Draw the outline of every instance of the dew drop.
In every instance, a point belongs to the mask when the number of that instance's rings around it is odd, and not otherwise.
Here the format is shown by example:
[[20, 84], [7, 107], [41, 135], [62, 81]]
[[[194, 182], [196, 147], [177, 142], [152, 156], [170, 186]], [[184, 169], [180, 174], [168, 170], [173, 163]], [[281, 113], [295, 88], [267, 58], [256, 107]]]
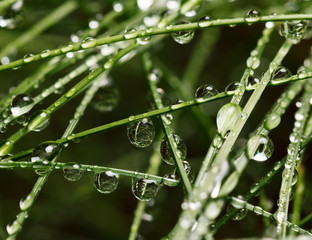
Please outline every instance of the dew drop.
[[297, 183], [298, 179], [298, 172], [295, 168], [294, 171], [294, 172], [292, 180], [292, 186], [293, 186]]
[[249, 76], [247, 80], [247, 86], [248, 88], [254, 86], [255, 84], [259, 84], [260, 81], [259, 78], [253, 76]]
[[268, 160], [271, 156], [274, 150], [274, 146], [272, 140], [267, 136], [261, 134], [257, 134], [252, 137], [248, 140], [247, 147], [246, 152], [247, 150], [247, 156], [251, 159], [258, 161], [264, 161]]
[[241, 115], [242, 111], [240, 105], [232, 103], [228, 103], [223, 106], [222, 107], [219, 111], [216, 118], [217, 128], [220, 135], [221, 135], [224, 139], [228, 133], [232, 130], [236, 122]]
[[139, 9], [143, 11], [147, 11], [152, 5], [154, 2], [154, 0], [137, 0], [137, 4]]
[[[240, 208], [239, 210], [238, 208], [238, 212], [232, 217], [232, 220], [237, 221], [239, 221], [245, 218], [248, 212], [249, 211], [245, 208]], [[230, 212], [233, 208], [232, 204], [231, 206], [230, 204], [227, 209], [228, 212]]]
[[160, 18], [159, 14], [153, 13], [150, 14], [144, 18], [144, 23], [146, 26], [147, 27], [154, 27], [159, 23], [160, 19]]
[[208, 16], [204, 16], [199, 19], [199, 24], [198, 22], [199, 27], [207, 27], [211, 25], [212, 23], [211, 18]]
[[[171, 151], [170, 145], [166, 139], [165, 137], [164, 137], [161, 142], [160, 148], [160, 152], [163, 160], [164, 162], [170, 165], [175, 165], [174, 157]], [[181, 137], [175, 134], [173, 134], [173, 136], [175, 147], [177, 149], [173, 149], [173, 151], [176, 151], [181, 160], [185, 160], [187, 153], [187, 149], [185, 144]]]
[[103, 85], [99, 88], [91, 102], [91, 106], [95, 109], [100, 112], [108, 112], [113, 110], [117, 105], [119, 101], [119, 92], [115, 85], [103, 81]]
[[264, 127], [268, 130], [271, 130], [277, 127], [280, 123], [281, 119], [279, 115], [275, 113], [272, 113], [268, 115], [265, 121]]
[[128, 28], [130, 29], [126, 29], [124, 34], [124, 38], [127, 39], [132, 39], [137, 37], [138, 35], [138, 31], [134, 28]]
[[92, 29], [97, 29], [99, 26], [99, 22], [95, 20], [91, 20], [88, 25], [89, 25], [89, 28]]
[[61, 147], [61, 145], [57, 143], [43, 143], [41, 144], [40, 144], [36, 147], [34, 149], [32, 153], [31, 160], [33, 162], [42, 162], [46, 160], [50, 161], [56, 156], [59, 151]]
[[241, 83], [237, 82], [233, 82], [229, 84], [228, 84], [225, 89], [226, 92], [232, 92], [232, 91], [236, 92], [236, 91], [241, 89], [242, 85]]
[[122, 12], [123, 10], [123, 6], [120, 2], [116, 2], [113, 4], [113, 8], [115, 12]]
[[43, 50], [40, 55], [42, 58], [46, 58], [46, 57], [50, 56], [51, 53], [50, 50]]
[[50, 118], [46, 113], [44, 110], [39, 110], [33, 114], [32, 115], [29, 120], [28, 124], [27, 125], [28, 130], [31, 131], [39, 132], [43, 130], [48, 126], [50, 122]]
[[152, 199], [156, 196], [158, 188], [158, 184], [153, 180], [149, 180], [141, 178], [139, 179], [138, 179], [132, 183], [132, 191], [134, 195], [138, 200], [143, 201], [148, 201]]
[[154, 126], [151, 120], [145, 118], [141, 120], [130, 124], [127, 128], [127, 135], [130, 142], [135, 146], [139, 148], [144, 148], [150, 146], [153, 141], [155, 135], [155, 131]]
[[13, 116], [16, 117], [20, 116], [30, 111], [34, 105], [34, 100], [28, 95], [24, 94], [20, 94], [16, 96], [15, 96], [12, 102], [10, 110]]
[[292, 75], [291, 71], [287, 68], [282, 66], [279, 66], [279, 67], [275, 69], [271, 76], [271, 80], [278, 81], [283, 80], [292, 76]]
[[28, 195], [20, 200], [19, 205], [21, 210], [24, 211], [28, 209], [33, 203], [34, 199], [34, 195], [32, 194], [28, 194]]
[[82, 42], [81, 45], [82, 48], [88, 48], [96, 46], [96, 41], [94, 41], [94, 39], [90, 37], [85, 38]]
[[14, 221], [10, 224], [7, 225], [6, 228], [8, 234], [11, 235], [12, 235], [19, 231], [20, 227], [21, 227], [19, 223], [17, 222], [19, 221], [14, 220], [16, 221]]
[[244, 18], [246, 22], [251, 23], [256, 22], [260, 20], [261, 16], [260, 12], [259, 12], [256, 10], [251, 10], [249, 11], [248, 11]]
[[76, 163], [67, 163], [63, 168], [63, 174], [66, 179], [70, 181], [75, 181], [79, 180], [82, 176], [84, 171], [81, 166], [80, 164]]
[[[171, 34], [173, 38], [173, 40], [180, 44], [186, 44], [190, 42], [193, 39], [194, 35], [194, 31], [192, 30], [179, 30], [181, 31], [174, 32]], [[190, 22], [180, 22], [175, 25], [182, 24], [187, 24]]]
[[291, 22], [283, 22], [280, 26], [280, 35], [288, 39], [292, 40], [292, 41], [294, 44], [299, 43], [302, 38], [304, 38], [306, 32], [307, 26], [307, 22], [305, 21], [293, 21]]
[[[188, 161], [183, 161], [182, 163], [185, 171], [188, 177], [190, 182], [193, 183], [195, 178], [195, 176], [190, 164]], [[176, 179], [179, 180], [180, 180], [180, 176], [178, 170], [176, 169], [174, 173], [174, 176], [176, 176]]]
[[143, 45], [145, 45], [149, 43], [151, 39], [151, 36], [144, 36], [146, 37], [138, 38], [136, 39], [138, 44]]
[[32, 54], [27, 54], [26, 56], [25, 54], [23, 61], [26, 63], [28, 63], [34, 60], [34, 55]]
[[148, 75], [148, 78], [152, 81], [157, 83], [159, 82], [162, 75], [161, 71], [160, 70], [155, 68], [156, 69], [152, 69]]
[[195, 98], [199, 100], [201, 100], [205, 99], [210, 98], [218, 94], [218, 93], [217, 89], [213, 86], [208, 84], [204, 84], [198, 88], [197, 89], [195, 93]]
[[114, 191], [118, 187], [119, 179], [119, 175], [114, 173], [111, 171], [106, 171], [102, 172], [95, 174], [94, 180], [94, 184], [97, 190], [101, 193], [110, 193]]

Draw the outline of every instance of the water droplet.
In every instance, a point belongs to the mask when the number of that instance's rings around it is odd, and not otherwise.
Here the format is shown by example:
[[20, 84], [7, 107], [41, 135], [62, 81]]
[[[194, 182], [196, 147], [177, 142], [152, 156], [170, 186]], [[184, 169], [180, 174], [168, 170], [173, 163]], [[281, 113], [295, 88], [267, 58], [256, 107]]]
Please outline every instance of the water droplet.
[[290, 22], [285, 22], [281, 23], [280, 30], [280, 35], [288, 39], [292, 40], [292, 41], [294, 44], [299, 43], [302, 38], [304, 38], [306, 32], [307, 26], [307, 22], [305, 21], [294, 21]]
[[[191, 183], [193, 183], [195, 178], [195, 176], [190, 164], [188, 161], [183, 161], [182, 164], [183, 162], [183, 166], [186, 173]], [[180, 176], [178, 170], [176, 169], [174, 173], [174, 176], [176, 176], [176, 179], [179, 180], [180, 180]]]
[[251, 159], [258, 161], [265, 161], [270, 158], [274, 150], [274, 146], [272, 140], [267, 136], [260, 134], [256, 134], [258, 135], [255, 135], [248, 140], [247, 147], [247, 156]]
[[166, 5], [168, 10], [169, 10], [169, 12], [173, 13], [178, 11], [179, 10], [181, 5], [181, 1], [179, 0], [168, 0]]
[[[194, 35], [194, 31], [192, 30], [179, 30], [181, 31], [174, 32], [171, 34], [174, 40], [175, 41], [180, 44], [186, 44], [190, 42], [193, 39]], [[180, 22], [175, 25], [182, 24], [187, 24], [190, 22]]]
[[254, 212], [258, 215], [263, 215], [264, 211], [263, 210], [260, 206], [255, 206], [253, 209]]
[[120, 2], [116, 2], [113, 4], [113, 8], [115, 12], [122, 12], [123, 10], [123, 6]]
[[292, 76], [292, 75], [291, 71], [287, 68], [282, 66], [279, 66], [279, 67], [275, 69], [271, 76], [271, 80], [278, 81], [283, 80]]
[[205, 99], [210, 98], [218, 94], [218, 92], [214, 86], [208, 84], [204, 84], [198, 88], [197, 89], [195, 93], [195, 98], [199, 100], [201, 100]]
[[119, 181], [119, 175], [114, 173], [111, 171], [106, 171], [99, 173], [95, 174], [94, 180], [94, 184], [98, 191], [102, 193], [109, 193], [113, 192], [117, 188]]
[[[177, 180], [176, 175], [174, 174], [165, 174], [164, 177], [165, 178], [176, 180]], [[177, 186], [177, 183], [165, 182], [162, 183], [165, 185], [171, 187]]]
[[[170, 145], [166, 139], [165, 137], [164, 137], [161, 142], [160, 151], [162, 158], [164, 162], [170, 165], [175, 165], [174, 157], [171, 151]], [[185, 160], [187, 153], [187, 149], [185, 144], [181, 137], [175, 134], [173, 134], [175, 149], [172, 150], [175, 151], [176, 151], [181, 160]]]
[[13, 100], [12, 99], [11, 109], [12, 115], [15, 117], [20, 116], [30, 111], [34, 105], [34, 100], [28, 95], [24, 94], [20, 94], [16, 96], [15, 96]]
[[117, 105], [119, 101], [119, 92], [115, 85], [111, 84], [112, 83], [107, 83], [103, 82], [103, 85], [99, 88], [91, 102], [91, 106], [95, 109], [100, 112], [108, 112], [113, 110]]
[[294, 171], [294, 172], [292, 180], [292, 186], [293, 186], [297, 183], [298, 179], [298, 172], [295, 168]]
[[137, 0], [137, 4], [140, 10], [145, 11], [146, 11], [151, 7], [154, 2], [154, 0]]
[[265, 122], [264, 126], [267, 130], [271, 130], [277, 127], [280, 123], [281, 119], [279, 115], [275, 113], [272, 113], [268, 115]]
[[210, 17], [208, 16], [204, 16], [199, 19], [199, 24], [198, 22], [199, 27], [207, 27], [211, 25], [212, 23], [212, 21]]
[[19, 205], [21, 210], [24, 211], [28, 209], [33, 203], [34, 199], [34, 195], [32, 194], [28, 194], [28, 195], [20, 200]]
[[223, 138], [232, 130], [236, 122], [241, 115], [242, 111], [240, 105], [232, 103], [228, 103], [223, 106], [222, 107], [219, 111], [216, 119], [217, 127], [218, 131]]
[[235, 197], [237, 198], [232, 198], [231, 204], [234, 208], [239, 209], [245, 208], [246, 204], [246, 203], [243, 197], [239, 195], [240, 196]]
[[154, 126], [151, 120], [145, 118], [141, 120], [130, 124], [127, 128], [127, 135], [130, 142], [135, 146], [139, 148], [144, 148], [149, 146], [153, 141], [155, 135], [155, 131]]
[[144, 23], [146, 26], [147, 27], [155, 27], [158, 23], [160, 20], [160, 15], [156, 13], [152, 13], [150, 14], [144, 18]]
[[141, 45], [145, 45], [149, 43], [151, 39], [151, 36], [146, 36], [144, 37], [135, 39], [137, 40], [137, 44], [138, 43]]
[[[167, 94], [166, 93], [162, 88], [157, 88], [157, 92], [161, 100], [161, 102], [163, 106], [167, 106], [171, 105], [171, 101]], [[149, 92], [147, 96], [147, 99], [146, 104], [148, 109], [157, 109], [156, 104], [154, 104], [154, 102], [152, 94]]]
[[59, 151], [61, 147], [61, 145], [57, 143], [47, 143], [49, 142], [40, 144], [36, 147], [34, 149], [32, 153], [31, 160], [33, 162], [42, 162], [45, 160], [51, 161], [57, 154]]
[[124, 34], [124, 38], [127, 39], [132, 39], [137, 37], [138, 35], [138, 31], [134, 28], [128, 28], [130, 29], [126, 29]]
[[76, 163], [67, 163], [63, 168], [63, 174], [66, 179], [70, 181], [75, 181], [79, 180], [82, 176], [84, 171], [81, 166], [80, 164]]
[[260, 81], [259, 78], [253, 76], [249, 76], [247, 80], [247, 86], [248, 88], [254, 86], [255, 84], [259, 84]]
[[29, 119], [29, 121], [27, 125], [27, 127], [29, 131], [33, 131], [38, 132], [43, 130], [48, 126], [50, 122], [50, 118], [44, 110], [39, 110], [33, 114], [32, 115]]
[[233, 82], [229, 84], [228, 84], [225, 89], [226, 92], [230, 92], [234, 91], [236, 94], [236, 91], [239, 91], [241, 89], [242, 85], [241, 83], [237, 82]]
[[158, 184], [154, 181], [141, 178], [139, 179], [137, 179], [132, 185], [132, 191], [134, 195], [138, 200], [143, 201], [148, 201], [152, 199], [156, 196], [158, 188]]
[[173, 117], [171, 113], [167, 113], [166, 115], [165, 113], [163, 120], [166, 120], [164, 122], [166, 123], [164, 124], [170, 125], [172, 123]]
[[89, 28], [92, 29], [97, 29], [99, 26], [99, 22], [95, 20], [91, 20], [89, 23]]
[[50, 50], [43, 50], [40, 55], [42, 58], [46, 58], [46, 57], [50, 56], [51, 53]]
[[260, 12], [259, 12], [256, 10], [251, 10], [249, 11], [248, 11], [244, 18], [246, 22], [251, 23], [256, 22], [260, 20], [261, 16]]
[[162, 72], [158, 69], [152, 69], [148, 75], [148, 78], [152, 81], [157, 83], [159, 82], [162, 75]]
[[6, 228], [8, 234], [11, 235], [12, 235], [19, 231], [20, 227], [21, 227], [19, 223], [17, 222], [19, 221], [14, 220], [16, 221], [14, 221], [10, 224], [7, 225]]
[[27, 54], [26, 56], [25, 54], [23, 61], [26, 63], [30, 62], [34, 60], [34, 55], [32, 54]]
[[86, 38], [82, 41], [81, 46], [83, 48], [90, 48], [96, 46], [96, 42], [93, 38], [89, 37]]

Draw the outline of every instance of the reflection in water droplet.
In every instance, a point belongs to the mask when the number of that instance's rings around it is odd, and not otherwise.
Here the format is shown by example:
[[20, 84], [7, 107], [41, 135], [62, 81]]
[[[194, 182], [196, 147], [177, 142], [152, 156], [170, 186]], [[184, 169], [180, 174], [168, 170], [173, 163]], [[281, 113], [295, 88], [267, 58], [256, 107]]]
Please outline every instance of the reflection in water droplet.
[[[183, 161], [182, 164], [183, 162], [183, 166], [186, 173], [191, 183], [193, 183], [195, 178], [195, 176], [190, 164], [188, 161]], [[179, 170], [175, 169], [174, 176], [176, 176], [176, 179], [179, 180], [180, 180], [180, 176], [178, 171]]]
[[199, 27], [207, 27], [211, 25], [212, 23], [212, 21], [210, 17], [208, 16], [204, 16], [200, 18], [199, 21]]
[[256, 22], [260, 20], [261, 16], [260, 12], [259, 12], [256, 10], [252, 10], [248, 11], [244, 18], [246, 22], [253, 23], [251, 22]]
[[124, 35], [125, 39], [132, 39], [137, 37], [138, 33], [136, 29], [134, 28], [128, 28], [130, 29], [126, 29]]
[[264, 161], [268, 160], [271, 156], [274, 150], [274, 146], [272, 140], [267, 136], [261, 134], [257, 134], [249, 139], [247, 145], [247, 150], [246, 148], [247, 153], [247, 156], [251, 159], [258, 161]]
[[20, 94], [16, 96], [15, 96], [13, 100], [12, 99], [11, 109], [12, 115], [15, 117], [20, 116], [30, 111], [34, 105], [34, 101], [33, 100], [29, 95], [24, 94]]
[[283, 80], [292, 76], [292, 75], [291, 71], [287, 68], [282, 66], [279, 66], [279, 67], [275, 69], [271, 76], [271, 80], [274, 80], [275, 82], [281, 80]]
[[132, 183], [132, 191], [134, 195], [138, 200], [143, 201], [148, 201], [152, 199], [156, 196], [158, 188], [158, 184], [154, 181], [141, 178], [139, 179], [138, 179]]
[[299, 43], [301, 39], [305, 37], [306, 32], [307, 28], [307, 23], [308, 22], [300, 20], [302, 21], [297, 21], [285, 22], [281, 23], [280, 28], [280, 35], [288, 39], [293, 40], [291, 41], [295, 44]]
[[43, 130], [48, 126], [50, 122], [50, 118], [46, 113], [44, 110], [39, 110], [33, 114], [32, 115], [30, 118], [28, 122], [27, 127], [29, 131], [33, 131], [38, 132]]
[[[162, 158], [164, 162], [170, 165], [174, 165], [175, 164], [174, 157], [171, 151], [170, 145], [166, 139], [165, 137], [164, 137], [161, 142], [160, 151]], [[181, 160], [185, 160], [187, 153], [187, 149], [185, 144], [181, 137], [175, 134], [173, 134], [173, 138], [175, 143], [175, 149], [173, 149], [174, 152], [176, 148], [176, 152], [178, 156], [179, 156]]]
[[198, 99], [206, 99], [214, 96], [218, 94], [218, 92], [214, 86], [207, 84], [205, 84], [203, 85], [198, 88], [197, 89], [195, 93], [195, 98]]
[[61, 147], [61, 145], [57, 143], [43, 143], [41, 144], [40, 144], [36, 147], [34, 149], [32, 153], [31, 160], [33, 162], [41, 162], [45, 160], [51, 161], [57, 154], [59, 151]]
[[63, 168], [63, 174], [66, 179], [70, 181], [75, 181], [79, 180], [82, 176], [84, 171], [81, 166], [80, 164], [76, 163], [67, 163]]
[[[194, 35], [194, 31], [192, 30], [179, 30], [181, 31], [174, 32], [171, 34], [174, 40], [175, 41], [180, 44], [186, 44], [190, 42], [193, 39]], [[181, 23], [177, 23], [177, 25], [180, 24], [187, 24], [190, 22], [179, 22]]]
[[271, 130], [277, 127], [280, 123], [281, 119], [279, 115], [275, 113], [272, 113], [268, 115], [266, 119], [264, 127], [268, 130]]
[[114, 191], [117, 187], [119, 182], [119, 175], [114, 173], [111, 171], [103, 171], [105, 172], [98, 173], [95, 175], [94, 180], [94, 184], [98, 191], [102, 193], [110, 193]]
[[135, 146], [139, 148], [144, 148], [150, 145], [153, 141], [155, 135], [155, 131], [154, 126], [151, 120], [145, 118], [140, 121], [135, 122], [131, 124], [127, 127], [127, 135], [130, 142]]

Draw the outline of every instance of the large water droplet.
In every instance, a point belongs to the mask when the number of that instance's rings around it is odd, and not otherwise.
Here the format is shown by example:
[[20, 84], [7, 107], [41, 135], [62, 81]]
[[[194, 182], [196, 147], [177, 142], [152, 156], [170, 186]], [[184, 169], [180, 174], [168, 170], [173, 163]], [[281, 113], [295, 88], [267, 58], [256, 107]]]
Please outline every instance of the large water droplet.
[[29, 96], [25, 94], [20, 94], [16, 96], [15, 96], [13, 100], [12, 99], [11, 109], [12, 115], [15, 117], [20, 116], [30, 111], [34, 105], [34, 103], [33, 99]]
[[29, 120], [29, 121], [27, 125], [27, 129], [28, 127], [29, 131], [33, 131], [38, 132], [43, 130], [49, 125], [50, 121], [50, 116], [47, 116], [46, 112], [43, 110], [39, 110], [33, 114], [32, 115]]
[[63, 168], [63, 174], [66, 179], [70, 181], [75, 181], [79, 180], [82, 176], [84, 171], [81, 166], [80, 164], [76, 163], [67, 163]]
[[154, 181], [141, 178], [139, 179], [137, 179], [132, 185], [132, 191], [134, 195], [138, 200], [143, 201], [148, 201], [152, 199], [156, 196], [158, 188], [158, 184]]
[[257, 134], [249, 139], [247, 145], [247, 150], [246, 148], [247, 154], [247, 156], [251, 159], [258, 161], [265, 161], [270, 158], [274, 150], [274, 146], [272, 140], [267, 136], [261, 134]]
[[[188, 161], [183, 161], [182, 164], [183, 162], [183, 166], [186, 173], [191, 183], [193, 183], [195, 178], [195, 176], [190, 164]], [[180, 180], [180, 176], [178, 171], [179, 170], [175, 169], [174, 176], [176, 176], [176, 179], [179, 180]]]
[[153, 141], [155, 135], [155, 131], [153, 123], [149, 119], [145, 118], [140, 121], [135, 122], [131, 124], [127, 127], [127, 133], [129, 141], [135, 146], [139, 148], [144, 148], [150, 145]]
[[275, 113], [272, 113], [268, 115], [265, 122], [264, 126], [267, 130], [271, 130], [277, 127], [280, 123], [281, 119], [279, 115]]
[[33, 203], [34, 199], [34, 195], [32, 194], [28, 194], [28, 195], [20, 200], [19, 205], [21, 210], [24, 211], [28, 209]]
[[[160, 151], [162, 158], [164, 162], [170, 165], [174, 165], [175, 164], [174, 157], [171, 151], [170, 145], [165, 137], [164, 137], [161, 142]], [[176, 151], [181, 160], [185, 160], [187, 153], [187, 149], [185, 144], [181, 137], [175, 134], [173, 136], [175, 148], [173, 151]]]
[[280, 31], [280, 35], [288, 39], [292, 40], [292, 41], [294, 44], [299, 43], [299, 42], [305, 35], [307, 27], [307, 22], [305, 21], [293, 21], [291, 22], [284, 22], [281, 24]]
[[112, 84], [107, 83], [109, 84], [104, 84], [99, 88], [92, 101], [91, 104], [92, 107], [101, 112], [108, 112], [113, 110], [117, 105], [119, 101], [119, 92], [117, 88]]
[[228, 103], [223, 106], [222, 107], [219, 111], [216, 119], [217, 127], [218, 131], [223, 138], [226, 137], [230, 130], [231, 131], [232, 130], [236, 122], [241, 115], [242, 111], [240, 105], [232, 103]]
[[111, 171], [104, 171], [106, 172], [97, 173], [95, 176], [94, 180], [94, 184], [98, 191], [102, 193], [110, 193], [112, 192], [117, 188], [119, 180], [119, 175], [114, 173]]
[[287, 68], [282, 66], [279, 66], [279, 67], [275, 69], [271, 76], [271, 80], [278, 81], [283, 80], [292, 76], [292, 75], [291, 71]]
[[50, 161], [56, 156], [59, 151], [61, 147], [61, 145], [57, 143], [47, 143], [49, 142], [40, 144], [36, 147], [34, 149], [32, 153], [31, 160], [33, 162], [41, 162], [46, 160]]
[[248, 11], [244, 18], [246, 22], [251, 23], [256, 22], [260, 20], [261, 16], [260, 12], [259, 12], [256, 10], [251, 10], [249, 11]]
[[[174, 40], [175, 41], [180, 44], [186, 44], [190, 42], [193, 39], [194, 35], [194, 31], [192, 30], [179, 30], [181, 31], [174, 32], [171, 34]], [[186, 24], [190, 22], [179, 22], [181, 23], [176, 23], [179, 24]]]
[[205, 99], [210, 98], [218, 94], [218, 93], [217, 89], [213, 86], [208, 84], [205, 84], [203, 85], [198, 88], [197, 89], [195, 93], [195, 98], [198, 99], [202, 100]]

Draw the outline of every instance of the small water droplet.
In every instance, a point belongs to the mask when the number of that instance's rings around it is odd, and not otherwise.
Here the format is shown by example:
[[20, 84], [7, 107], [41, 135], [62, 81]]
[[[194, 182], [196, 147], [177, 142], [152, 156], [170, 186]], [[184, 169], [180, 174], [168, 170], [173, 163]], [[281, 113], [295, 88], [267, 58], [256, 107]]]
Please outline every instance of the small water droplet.
[[89, 25], [89, 28], [92, 29], [97, 29], [99, 26], [99, 22], [96, 20], [91, 20], [88, 25]]
[[280, 123], [281, 119], [279, 115], [275, 113], [272, 113], [268, 115], [265, 122], [264, 126], [267, 130], [271, 130], [277, 127]]
[[248, 140], [247, 147], [246, 152], [247, 150], [247, 156], [251, 159], [258, 161], [264, 161], [268, 160], [271, 156], [274, 150], [274, 146], [272, 140], [267, 136], [261, 134], [257, 134], [252, 137]]
[[236, 122], [241, 115], [242, 111], [240, 105], [232, 103], [228, 103], [223, 106], [222, 107], [219, 111], [216, 119], [217, 127], [218, 131], [223, 138], [232, 130]]
[[76, 163], [67, 163], [63, 168], [63, 174], [66, 179], [70, 181], [75, 181], [79, 180], [82, 176], [84, 171], [81, 166], [80, 164]]
[[34, 55], [32, 54], [27, 54], [26, 56], [25, 54], [23, 61], [26, 63], [30, 62], [34, 60]]
[[148, 15], [144, 18], [144, 23], [146, 26], [147, 27], [154, 27], [159, 23], [160, 19], [160, 15], [156, 13], [152, 13]]
[[36, 147], [34, 149], [32, 153], [31, 160], [33, 162], [42, 162], [46, 160], [51, 161], [57, 154], [61, 148], [61, 145], [57, 143], [47, 143], [49, 142], [40, 144]]
[[91, 106], [95, 109], [100, 112], [108, 112], [113, 110], [117, 105], [119, 101], [119, 92], [116, 86], [106, 80], [107, 81], [103, 81], [103, 82], [91, 101]]
[[208, 84], [204, 84], [198, 88], [197, 89], [195, 93], [195, 98], [199, 100], [201, 100], [205, 99], [210, 98], [218, 94], [218, 93], [217, 89], [213, 86]]
[[132, 39], [137, 37], [138, 35], [138, 31], [134, 28], [128, 28], [130, 29], [126, 29], [124, 34], [124, 38], [127, 39]]
[[280, 35], [288, 39], [293, 40], [291, 41], [295, 44], [299, 43], [301, 39], [305, 37], [306, 32], [307, 28], [307, 22], [305, 21], [293, 21], [289, 22], [285, 22], [281, 23], [280, 28]]
[[[164, 137], [161, 142], [160, 151], [162, 158], [164, 162], [170, 165], [174, 165], [175, 164], [174, 157], [171, 151], [170, 145], [166, 139], [165, 137]], [[173, 136], [175, 147], [177, 149], [173, 149], [173, 151], [176, 151], [181, 160], [185, 160], [187, 153], [187, 149], [185, 144], [181, 137], [175, 134], [173, 134]]]
[[43, 130], [49, 125], [50, 121], [50, 116], [48, 116], [44, 110], [39, 110], [33, 114], [32, 115], [29, 119], [27, 126], [27, 127], [29, 131], [33, 131], [38, 132]]
[[259, 206], [255, 206], [253, 209], [254, 212], [258, 215], [263, 215], [263, 211], [264, 212], [262, 208]]
[[260, 81], [259, 78], [253, 76], [249, 76], [247, 80], [247, 86], [248, 88], [252, 87], [256, 84], [259, 84]]
[[43, 50], [40, 55], [42, 58], [46, 58], [46, 57], [50, 56], [51, 53], [50, 50]]
[[271, 76], [271, 80], [278, 81], [283, 80], [292, 76], [292, 75], [291, 71], [287, 68], [282, 66], [279, 66], [279, 67], [275, 69]]
[[146, 36], [144, 37], [135, 39], [137, 40], [137, 44], [138, 43], [141, 45], [145, 45], [149, 43], [151, 39], [151, 36]]
[[199, 19], [199, 24], [198, 22], [199, 27], [207, 27], [211, 25], [212, 23], [212, 21], [210, 17], [208, 16], [204, 16]]
[[256, 10], [251, 10], [249, 11], [248, 11], [244, 18], [246, 22], [251, 23], [256, 22], [260, 20], [261, 16], [260, 12], [259, 12]]
[[113, 8], [115, 12], [122, 12], [123, 11], [123, 7], [122, 3], [118, 2], [116, 2], [113, 4]]
[[[191, 183], [193, 183], [195, 178], [195, 176], [190, 164], [188, 161], [183, 161], [182, 163], [185, 171]], [[180, 180], [180, 176], [178, 170], [176, 169], [174, 173], [174, 176], [175, 174], [177, 180]]]
[[158, 69], [152, 69], [148, 75], [148, 78], [152, 81], [157, 83], [159, 82], [162, 75], [162, 72]]
[[153, 180], [149, 180], [141, 178], [133, 182], [132, 187], [132, 191], [134, 195], [138, 200], [143, 201], [148, 201], [152, 199], [156, 196], [158, 188], [158, 184]]
[[130, 142], [135, 146], [139, 148], [144, 148], [150, 146], [153, 141], [155, 135], [155, 131], [154, 126], [151, 120], [145, 118], [141, 120], [130, 124], [127, 128], [127, 135]]
[[32, 194], [28, 194], [28, 195], [21, 199], [19, 203], [20, 209], [23, 211], [27, 210], [33, 203], [34, 199], [34, 195]]
[[6, 228], [8, 234], [11, 235], [12, 235], [19, 231], [20, 227], [21, 227], [19, 223], [17, 222], [19, 221], [14, 220], [16, 221], [14, 221], [10, 224], [7, 225]]
[[[245, 208], [239, 208], [237, 213], [232, 217], [232, 220], [237, 221], [239, 221], [245, 218], [248, 212], [249, 211]], [[233, 206], [232, 205], [228, 205], [227, 211], [230, 212], [233, 208]]]
[[102, 193], [110, 193], [114, 191], [118, 187], [119, 179], [119, 175], [110, 171], [106, 171], [99, 173], [95, 174], [94, 180], [94, 184], [97, 190]]
[[163, 120], [165, 120], [165, 122], [168, 126], [169, 125], [172, 123], [173, 117], [171, 113], [167, 113], [166, 115], [165, 113]]
[[12, 102], [10, 111], [11, 111], [13, 116], [16, 117], [20, 116], [30, 111], [34, 105], [34, 100], [28, 95], [24, 94], [20, 94], [16, 96], [15, 96]]
[[[186, 44], [190, 42], [193, 39], [194, 35], [194, 31], [192, 30], [179, 30], [181, 31], [174, 32], [171, 34], [174, 40], [175, 41], [180, 44]], [[190, 22], [180, 22], [175, 25], [185, 24], [187, 24]]]
[[96, 42], [93, 38], [89, 37], [86, 38], [82, 41], [81, 46], [83, 48], [90, 48], [96, 46]]
[[229, 84], [228, 84], [225, 89], [226, 92], [230, 92], [234, 91], [235, 93], [241, 89], [242, 88], [242, 84], [238, 82], [233, 82]]
[[298, 179], [298, 172], [295, 168], [294, 171], [294, 172], [292, 180], [292, 186], [293, 186], [297, 183]]

